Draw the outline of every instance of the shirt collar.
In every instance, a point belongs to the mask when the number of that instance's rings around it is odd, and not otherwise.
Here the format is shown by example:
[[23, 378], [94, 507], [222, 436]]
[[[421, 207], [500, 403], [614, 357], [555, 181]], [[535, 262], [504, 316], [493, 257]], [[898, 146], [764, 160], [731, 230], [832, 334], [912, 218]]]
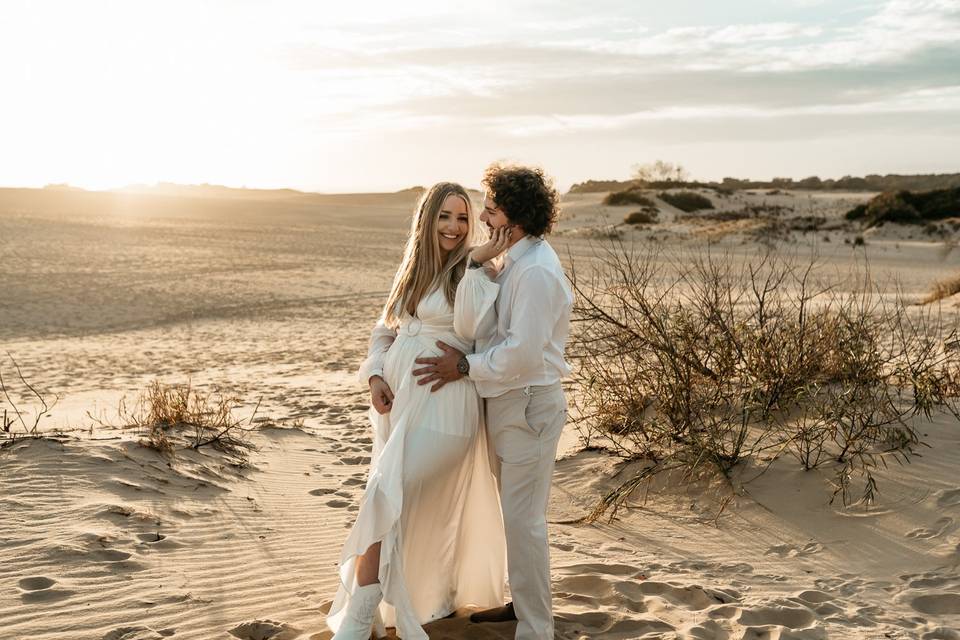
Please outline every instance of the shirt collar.
[[504, 268], [509, 267], [528, 251], [531, 247], [540, 242], [543, 238], [526, 235], [509, 249], [505, 255], [504, 264]]

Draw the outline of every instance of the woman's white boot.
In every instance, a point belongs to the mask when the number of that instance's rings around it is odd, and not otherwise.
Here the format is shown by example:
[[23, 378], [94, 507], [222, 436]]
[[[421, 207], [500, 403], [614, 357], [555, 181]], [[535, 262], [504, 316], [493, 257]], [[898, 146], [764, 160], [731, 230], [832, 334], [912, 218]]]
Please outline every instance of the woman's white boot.
[[345, 615], [339, 629], [331, 640], [369, 640], [373, 629], [379, 639], [387, 635], [379, 614], [378, 608], [382, 598], [381, 584], [376, 583], [356, 588], [347, 605]]

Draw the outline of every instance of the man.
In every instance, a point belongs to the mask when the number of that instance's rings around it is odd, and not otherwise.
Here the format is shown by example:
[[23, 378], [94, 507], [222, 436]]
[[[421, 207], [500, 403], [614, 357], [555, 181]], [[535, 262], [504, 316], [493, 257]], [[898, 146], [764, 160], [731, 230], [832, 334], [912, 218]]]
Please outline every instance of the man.
[[419, 384], [433, 384], [433, 390], [467, 375], [485, 400], [487, 429], [495, 451], [507, 544], [508, 572], [513, 602], [501, 608], [475, 614], [470, 618], [475, 622], [517, 620], [516, 640], [545, 640], [554, 638], [546, 513], [557, 446], [566, 417], [566, 402], [560, 381], [570, 373], [563, 355], [574, 297], [557, 255], [544, 238], [557, 219], [559, 196], [541, 170], [527, 167], [493, 165], [484, 173], [485, 199], [480, 219], [490, 229], [493, 240], [476, 251], [465, 278], [486, 277], [480, 264], [504, 247], [506, 251], [502, 267], [495, 279], [500, 287], [496, 303], [497, 323], [489, 335], [477, 336], [476, 353], [466, 355], [441, 342], [442, 357], [417, 359], [418, 364], [427, 365], [415, 370]]

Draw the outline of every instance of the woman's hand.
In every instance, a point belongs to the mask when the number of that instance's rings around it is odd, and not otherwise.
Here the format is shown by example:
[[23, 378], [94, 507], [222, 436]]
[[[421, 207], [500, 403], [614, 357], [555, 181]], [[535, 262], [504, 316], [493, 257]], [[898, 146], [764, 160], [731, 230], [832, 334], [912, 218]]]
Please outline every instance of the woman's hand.
[[381, 376], [376, 375], [370, 377], [369, 382], [371, 397], [371, 403], [376, 411], [382, 415], [390, 412], [394, 398], [392, 391], [389, 386]]
[[490, 238], [485, 244], [475, 247], [471, 252], [470, 258], [475, 262], [482, 264], [498, 256], [505, 251], [509, 242], [511, 237], [512, 225], [507, 225], [494, 229]]

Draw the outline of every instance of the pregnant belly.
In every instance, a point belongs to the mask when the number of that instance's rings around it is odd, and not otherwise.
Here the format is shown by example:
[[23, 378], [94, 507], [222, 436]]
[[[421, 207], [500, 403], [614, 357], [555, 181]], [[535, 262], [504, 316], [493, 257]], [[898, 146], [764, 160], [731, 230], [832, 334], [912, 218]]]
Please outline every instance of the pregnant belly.
[[457, 336], [451, 332], [426, 335], [422, 333], [415, 336], [407, 336], [400, 334], [388, 350], [384, 363], [384, 378], [395, 393], [400, 389], [404, 382], [416, 384], [412, 371], [422, 366], [415, 363], [416, 359], [423, 357], [437, 357], [443, 355], [443, 350], [437, 346], [437, 342], [441, 341], [463, 352], [469, 352], [469, 347]]

